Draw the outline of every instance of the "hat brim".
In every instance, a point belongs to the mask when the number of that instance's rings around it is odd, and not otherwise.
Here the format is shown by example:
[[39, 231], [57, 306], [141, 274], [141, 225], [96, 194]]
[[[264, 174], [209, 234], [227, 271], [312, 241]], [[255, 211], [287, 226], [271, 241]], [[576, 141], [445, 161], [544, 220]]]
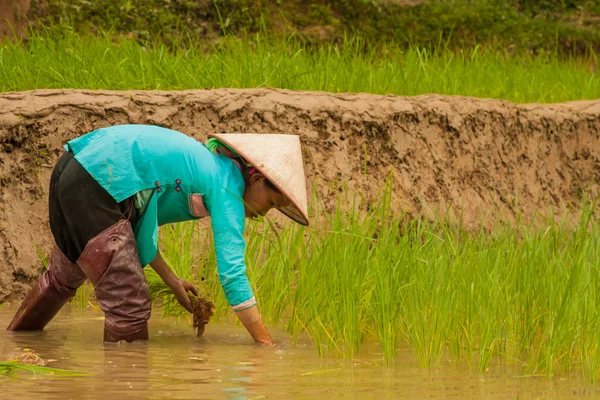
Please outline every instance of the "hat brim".
[[289, 218], [303, 226], [309, 226], [309, 222], [308, 217], [285, 190], [280, 186], [278, 182], [271, 177], [266, 171], [258, 166], [262, 164], [258, 160], [254, 160], [246, 154], [237, 146], [219, 135], [209, 134], [208, 136], [219, 140], [231, 148], [261, 173], [277, 188], [279, 192], [283, 194], [290, 203], [289, 205], [282, 207], [276, 209]]

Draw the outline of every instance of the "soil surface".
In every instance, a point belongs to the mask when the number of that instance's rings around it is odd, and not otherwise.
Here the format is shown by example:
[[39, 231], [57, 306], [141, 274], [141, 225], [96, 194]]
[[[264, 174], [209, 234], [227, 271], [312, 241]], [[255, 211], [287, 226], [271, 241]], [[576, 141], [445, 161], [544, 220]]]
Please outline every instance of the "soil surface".
[[350, 193], [362, 193], [368, 202], [377, 199], [377, 193], [390, 175], [394, 191], [394, 209], [411, 217], [420, 216], [433, 219], [438, 212], [460, 217], [464, 225], [471, 228], [487, 225], [497, 218], [510, 222], [519, 218], [529, 222], [539, 210], [544, 214], [565, 212], [575, 220], [585, 198], [594, 199], [600, 195], [600, 100], [544, 105], [538, 104], [516, 105], [508, 102], [485, 99], [431, 95], [404, 97], [361, 94], [336, 94], [263, 89], [241, 90], [221, 89], [176, 92], [140, 91], [45, 90], [0, 94], [0, 253], [3, 257], [0, 272], [0, 302], [21, 298], [43, 270], [39, 255], [48, 254], [52, 242], [47, 215], [47, 192], [51, 169], [67, 140], [104, 126], [128, 123], [156, 124], [178, 130], [203, 141], [212, 132], [294, 133], [300, 135], [303, 147], [309, 194], [315, 189], [324, 199], [326, 208], [332, 209], [345, 181]]

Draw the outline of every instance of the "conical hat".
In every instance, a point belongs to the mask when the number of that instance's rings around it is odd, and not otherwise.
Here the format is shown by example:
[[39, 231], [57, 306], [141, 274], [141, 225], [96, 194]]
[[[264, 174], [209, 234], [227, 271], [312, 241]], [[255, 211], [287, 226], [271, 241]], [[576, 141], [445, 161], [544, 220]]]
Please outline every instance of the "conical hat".
[[306, 186], [300, 141], [298, 135], [286, 134], [243, 134], [233, 133], [231, 134], [210, 134], [209, 137], [214, 137], [230, 147], [255, 168], [263, 174], [290, 201], [290, 205], [277, 209], [293, 220], [308, 227]]

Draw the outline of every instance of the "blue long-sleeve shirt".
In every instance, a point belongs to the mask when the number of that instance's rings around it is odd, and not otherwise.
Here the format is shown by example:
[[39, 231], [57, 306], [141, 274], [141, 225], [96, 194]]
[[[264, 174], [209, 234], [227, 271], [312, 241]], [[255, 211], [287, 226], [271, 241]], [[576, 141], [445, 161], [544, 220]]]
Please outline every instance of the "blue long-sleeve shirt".
[[233, 161], [222, 155], [214, 155], [203, 144], [180, 132], [155, 126], [141, 125], [121, 125], [99, 129], [68, 142], [65, 148], [73, 152], [75, 157], [103, 188], [118, 202], [142, 192], [149, 193], [143, 212], [134, 228], [140, 261], [144, 266], [156, 257], [158, 249], [158, 225], [201, 218], [193, 210], [192, 199], [194, 195], [200, 195], [211, 219], [220, 282], [231, 306], [237, 311], [251, 306], [256, 303], [246, 275], [244, 230], [245, 216], [243, 203], [244, 181], [240, 171]]

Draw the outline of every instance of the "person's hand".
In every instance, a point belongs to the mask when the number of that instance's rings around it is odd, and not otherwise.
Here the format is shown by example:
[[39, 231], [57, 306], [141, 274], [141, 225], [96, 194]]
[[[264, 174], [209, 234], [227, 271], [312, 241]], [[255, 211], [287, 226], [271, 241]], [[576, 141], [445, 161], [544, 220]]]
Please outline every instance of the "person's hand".
[[198, 290], [188, 281], [178, 278], [167, 264], [158, 251], [155, 258], [150, 264], [151, 266], [166, 284], [173, 292], [179, 303], [189, 312], [193, 312], [191, 300], [189, 298], [187, 292], [191, 291], [197, 298], [198, 294]]
[[171, 289], [180, 305], [184, 307], [187, 311], [191, 313], [193, 312], [192, 305], [191, 301], [188, 295], [188, 291], [192, 292], [197, 298], [198, 294], [198, 289], [194, 285], [187, 281], [182, 279], [176, 279], [170, 286]]

